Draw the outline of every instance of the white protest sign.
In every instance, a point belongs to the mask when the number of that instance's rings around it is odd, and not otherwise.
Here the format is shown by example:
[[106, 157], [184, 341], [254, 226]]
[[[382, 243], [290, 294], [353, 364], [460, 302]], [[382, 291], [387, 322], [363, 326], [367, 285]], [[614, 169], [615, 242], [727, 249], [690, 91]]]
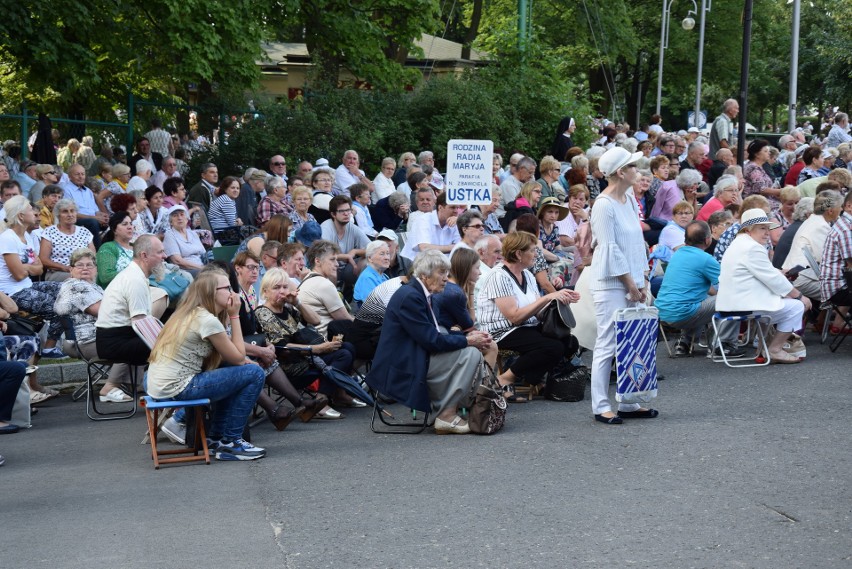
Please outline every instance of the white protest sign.
[[445, 176], [445, 189], [448, 204], [461, 205], [487, 204], [491, 202], [493, 151], [493, 142], [489, 140], [449, 140], [447, 148], [447, 170]]

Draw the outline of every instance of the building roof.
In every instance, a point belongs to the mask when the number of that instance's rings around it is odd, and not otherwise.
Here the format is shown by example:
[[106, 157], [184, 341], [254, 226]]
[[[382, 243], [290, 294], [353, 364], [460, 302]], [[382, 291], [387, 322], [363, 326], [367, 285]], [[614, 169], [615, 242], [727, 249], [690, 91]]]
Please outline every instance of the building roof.
[[[305, 43], [273, 42], [262, 42], [261, 46], [268, 59], [255, 62], [261, 66], [271, 65], [276, 66], [297, 63], [309, 63], [309, 53]], [[461, 61], [462, 44], [425, 33], [420, 39], [415, 42], [416, 46], [423, 50], [424, 56], [416, 60], [453, 61]], [[488, 54], [475, 50], [471, 50], [470, 61], [487, 61]], [[409, 53], [409, 61], [414, 59]]]

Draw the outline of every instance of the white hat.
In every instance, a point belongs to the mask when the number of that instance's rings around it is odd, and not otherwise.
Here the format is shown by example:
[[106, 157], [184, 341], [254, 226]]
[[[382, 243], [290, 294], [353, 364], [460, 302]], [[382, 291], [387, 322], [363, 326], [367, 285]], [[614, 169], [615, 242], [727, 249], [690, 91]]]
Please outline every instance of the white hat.
[[386, 239], [390, 241], [397, 241], [397, 233], [387, 227], [380, 232], [376, 235], [376, 239]]
[[599, 159], [598, 168], [605, 176], [610, 176], [619, 169], [636, 162], [645, 156], [642, 152], [631, 153], [621, 147], [613, 147], [605, 152]]
[[700, 131], [697, 127], [693, 126], [694, 127], [690, 127], [687, 132], [690, 133], [700, 133]]
[[810, 146], [807, 144], [800, 144], [795, 150], [794, 152], [796, 156], [801, 156], [804, 152]]
[[181, 211], [185, 214], [188, 214], [188, 211], [186, 207], [180, 204], [177, 204], [172, 206], [172, 207], [168, 209], [167, 214], [169, 217], [173, 214]]
[[759, 208], [753, 208], [755, 209], [750, 209], [743, 213], [740, 222], [741, 227], [749, 227], [757, 225], [768, 225], [770, 230], [778, 228], [781, 224], [770, 220], [764, 210]]

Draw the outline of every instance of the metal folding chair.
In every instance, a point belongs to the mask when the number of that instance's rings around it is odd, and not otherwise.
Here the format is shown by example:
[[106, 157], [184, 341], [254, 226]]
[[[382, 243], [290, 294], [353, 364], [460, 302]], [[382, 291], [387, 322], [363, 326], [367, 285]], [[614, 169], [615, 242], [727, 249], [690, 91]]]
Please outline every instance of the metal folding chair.
[[[747, 312], [718, 312], [714, 313], [711, 323], [713, 330], [713, 337], [710, 349], [713, 362], [723, 362], [729, 367], [735, 368], [764, 366], [770, 364], [770, 357], [762, 325], [769, 325], [769, 319], [749, 311]], [[745, 359], [740, 361], [729, 359], [725, 354], [725, 349], [720, 336], [717, 322], [723, 321], [748, 322], [746, 337], [746, 342], [750, 343], [753, 328], [754, 334], [758, 341], [758, 350], [766, 361], [760, 362], [755, 359]], [[714, 350], [718, 350], [720, 355], [716, 355]]]

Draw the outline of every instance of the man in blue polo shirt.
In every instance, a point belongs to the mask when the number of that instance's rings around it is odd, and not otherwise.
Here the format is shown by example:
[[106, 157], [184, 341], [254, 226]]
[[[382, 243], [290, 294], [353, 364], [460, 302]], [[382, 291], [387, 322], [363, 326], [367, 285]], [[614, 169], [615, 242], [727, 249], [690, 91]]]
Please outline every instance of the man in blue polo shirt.
[[64, 191], [64, 198], [73, 200], [77, 206], [77, 225], [87, 228], [92, 233], [94, 243], [96, 248], [100, 246], [100, 233], [107, 226], [108, 216], [102, 205], [96, 199], [94, 192], [85, 185], [86, 179], [86, 172], [82, 165], [77, 164], [70, 166], [68, 173], [69, 182], [61, 186]]
[[[702, 221], [693, 221], [686, 227], [685, 244], [674, 253], [667, 267], [665, 277], [655, 302], [661, 321], [681, 330], [682, 334], [676, 343], [673, 352], [675, 356], [685, 356], [690, 354], [692, 341], [711, 320], [715, 310], [715, 299], [720, 271], [720, 263], [705, 251], [712, 241], [710, 226]], [[720, 333], [727, 358], [742, 357], [746, 352], [735, 344], [738, 331], [738, 323], [725, 322], [720, 329]]]

